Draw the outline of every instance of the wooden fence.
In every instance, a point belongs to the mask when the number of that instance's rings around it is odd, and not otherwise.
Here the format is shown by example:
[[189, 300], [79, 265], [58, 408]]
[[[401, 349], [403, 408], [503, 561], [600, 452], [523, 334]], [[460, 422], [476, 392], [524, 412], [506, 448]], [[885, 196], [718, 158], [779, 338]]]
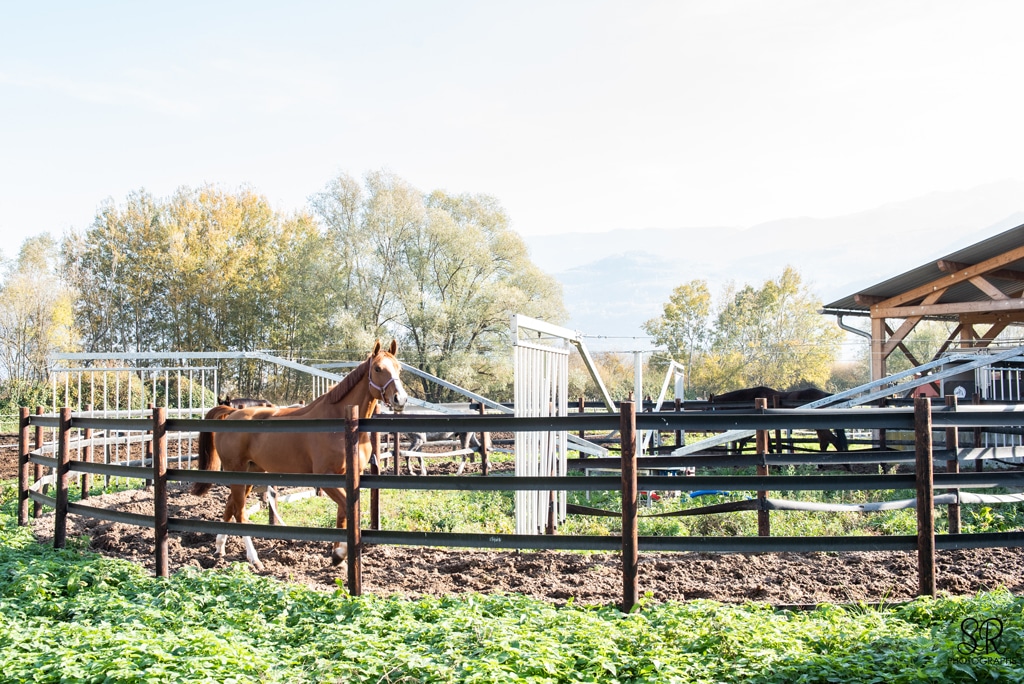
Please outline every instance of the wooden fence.
[[[636, 603], [639, 591], [638, 562], [640, 551], [759, 552], [861, 551], [882, 550], [917, 551], [920, 595], [936, 593], [935, 549], [1024, 546], [1024, 532], [936, 535], [934, 521], [935, 489], [950, 490], [1024, 486], [1024, 473], [1017, 471], [933, 472], [933, 464], [984, 458], [994, 450], [959, 448], [955, 440], [944, 449], [933, 448], [934, 431], [1024, 424], [1024, 407], [932, 407], [929, 398], [918, 398], [913, 409], [835, 410], [761, 410], [743, 414], [687, 413], [636, 413], [633, 402], [623, 402], [618, 414], [581, 414], [558, 417], [520, 418], [493, 415], [455, 418], [383, 417], [359, 420], [352, 406], [347, 421], [210, 421], [167, 418], [165, 409], [153, 409], [152, 419], [109, 419], [74, 416], [69, 408], [55, 416], [32, 415], [21, 409], [18, 524], [28, 524], [28, 502], [55, 507], [54, 546], [64, 546], [68, 513], [150, 527], [156, 532], [156, 574], [168, 575], [167, 534], [190, 531], [272, 538], [348, 542], [347, 585], [351, 594], [360, 595], [362, 543], [510, 549], [544, 549], [621, 551], [623, 580], [622, 609], [629, 611]], [[621, 455], [618, 459], [586, 459], [580, 463], [619, 470], [622, 476], [556, 477], [403, 476], [360, 473], [350, 462], [345, 476], [297, 474], [214, 472], [167, 468], [167, 433], [205, 431], [344, 432], [351, 455], [359, 433], [545, 431], [549, 430], [619, 431]], [[525, 490], [622, 491], [622, 534], [606, 536], [518, 535], [416, 532], [361, 529], [361, 492], [386, 489], [506, 491]], [[270, 525], [228, 523], [168, 517], [167, 483], [195, 481], [283, 486], [345, 487], [348, 495], [347, 530]], [[917, 536], [786, 537], [770, 536], [768, 490], [862, 490], [917, 489]], [[761, 537], [642, 537], [638, 535], [639, 491], [680, 489], [680, 478], [663, 474], [678, 468], [758, 465], [758, 476], [692, 476], [685, 479], [688, 490], [758, 491]], [[772, 466], [795, 462], [793, 455], [765, 453], [767, 430], [794, 429], [857, 428], [913, 431], [916, 437], [913, 475], [770, 475]], [[637, 457], [636, 434], [640, 430], [695, 432], [752, 429], [762, 433], [754, 456], [709, 455]], [[72, 472], [134, 477], [152, 481], [155, 501], [153, 517], [109, 510], [69, 501], [69, 481]], [[72, 431], [96, 429], [151, 432], [152, 466], [129, 466], [72, 460]], [[50, 457], [31, 452], [31, 430], [57, 429], [56, 456]], [[53, 498], [33, 489], [29, 465], [52, 467], [55, 475]], [[832, 456], [832, 460], [890, 462], [908, 457], [908, 452], [874, 451], [868, 457], [853, 451]]]

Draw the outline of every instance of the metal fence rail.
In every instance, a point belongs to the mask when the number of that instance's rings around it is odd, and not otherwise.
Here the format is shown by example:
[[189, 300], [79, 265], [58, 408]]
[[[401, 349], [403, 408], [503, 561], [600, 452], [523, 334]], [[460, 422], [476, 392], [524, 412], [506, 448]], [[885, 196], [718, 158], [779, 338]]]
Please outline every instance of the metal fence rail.
[[[1024, 472], [933, 473], [933, 462], [979, 455], [970, 449], [934, 449], [932, 431], [962, 427], [1024, 425], [1024, 408], [932, 407], [928, 399], [919, 399], [913, 409], [755, 411], [741, 414], [636, 414], [632, 402], [622, 403], [619, 415], [588, 414], [535, 418], [496, 416], [350, 418], [346, 421], [254, 421], [243, 423], [167, 418], [167, 409], [154, 409], [152, 419], [109, 419], [74, 415], [66, 408], [57, 416], [33, 416], [24, 408], [20, 417], [19, 524], [28, 524], [28, 501], [56, 508], [54, 545], [64, 545], [68, 512], [154, 528], [158, 574], [167, 575], [167, 532], [191, 531], [288, 539], [349, 542], [348, 587], [353, 595], [361, 592], [361, 543], [470, 547], [499, 549], [526, 548], [609, 551], [621, 550], [623, 558], [623, 608], [627, 610], [637, 601], [637, 554], [641, 551], [759, 552], [812, 551], [917, 550], [920, 594], [935, 594], [935, 549], [1024, 545], [1024, 532], [938, 535], [934, 532], [934, 489], [1024, 487]], [[680, 478], [639, 473], [696, 465], [771, 465], [793, 462], [792, 455], [718, 456], [636, 457], [636, 429], [674, 431], [803, 429], [808, 427], [881, 428], [913, 431], [916, 436], [915, 452], [872, 452], [874, 460], [914, 457], [914, 475], [687, 476], [687, 488], [731, 491], [917, 489], [918, 536], [873, 537], [640, 537], [637, 532], [639, 490], [679, 489]], [[621, 458], [579, 461], [620, 470], [622, 476], [436, 477], [359, 474], [351, 462], [346, 475], [214, 472], [167, 468], [166, 437], [170, 431], [335, 432], [348, 441], [350, 455], [360, 432], [582, 430], [619, 430]], [[510, 491], [562, 489], [572, 491], [622, 491], [622, 534], [609, 536], [521, 535], [407, 532], [360, 528], [360, 492], [387, 489]], [[167, 482], [196, 482], [283, 486], [344, 487], [348, 496], [347, 529], [317, 529], [170, 518], [167, 514]], [[69, 478], [72, 473], [110, 474], [153, 481], [155, 516], [141, 516], [67, 501]], [[151, 466], [92, 463], [71, 459], [71, 432], [89, 429], [148, 431], [152, 446]], [[58, 429], [55, 457], [31, 449], [29, 432], [40, 427]], [[51, 468], [55, 496], [44, 495], [29, 476], [29, 463]]]

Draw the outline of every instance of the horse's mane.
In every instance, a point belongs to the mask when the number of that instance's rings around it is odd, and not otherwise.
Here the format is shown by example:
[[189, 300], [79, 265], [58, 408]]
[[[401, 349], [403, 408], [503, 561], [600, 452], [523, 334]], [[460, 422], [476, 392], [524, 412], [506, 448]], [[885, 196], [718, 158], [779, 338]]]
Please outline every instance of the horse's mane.
[[337, 384], [324, 395], [324, 401], [331, 403], [336, 403], [340, 401], [367, 375], [372, 357], [368, 357], [367, 359], [354, 369]]

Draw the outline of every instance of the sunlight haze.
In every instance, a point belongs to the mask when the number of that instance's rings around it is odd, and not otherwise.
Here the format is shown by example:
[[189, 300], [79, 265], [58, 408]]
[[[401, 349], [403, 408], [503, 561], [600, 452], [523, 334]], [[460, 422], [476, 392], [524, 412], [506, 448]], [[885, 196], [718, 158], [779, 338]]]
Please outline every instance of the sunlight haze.
[[28, 235], [88, 228], [101, 203], [139, 189], [164, 198], [181, 186], [252, 187], [284, 212], [304, 210], [307, 199], [341, 171], [358, 178], [369, 170], [388, 169], [424, 192], [483, 193], [499, 198], [521, 235], [645, 228], [743, 227], [783, 218], [842, 216], [940, 191], [961, 190], [1022, 176], [1017, 168], [1024, 149], [1018, 118], [1024, 107], [1017, 33], [1024, 22], [1024, 4], [1015, 2], [754, 0], [591, 2], [301, 2], [3, 3], [0, 9], [0, 240], [8, 258]]

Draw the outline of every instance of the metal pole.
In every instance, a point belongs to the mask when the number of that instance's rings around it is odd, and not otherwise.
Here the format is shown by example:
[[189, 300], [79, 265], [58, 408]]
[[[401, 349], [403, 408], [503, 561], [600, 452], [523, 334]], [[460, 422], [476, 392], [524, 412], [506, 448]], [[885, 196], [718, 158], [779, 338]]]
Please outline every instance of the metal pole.
[[[91, 463], [93, 459], [92, 428], [84, 428], [82, 435], [82, 439], [85, 444], [82, 450], [82, 460], [87, 463]], [[81, 477], [81, 496], [83, 500], [89, 498], [89, 490], [91, 487], [91, 473], [83, 473]], [[90, 414], [93, 408], [93, 404], [85, 404], [85, 411]]]
[[[946, 462], [946, 472], [955, 474], [960, 472], [958, 459], [956, 455], [959, 445], [958, 428], [954, 426], [946, 429], [945, 434], [945, 448], [953, 451], [953, 457]], [[961, 530], [961, 515], [959, 498], [957, 502], [949, 504], [947, 508], [948, 514], [948, 534], [959, 534]], [[945, 405], [956, 411], [957, 405], [957, 397], [951, 394], [945, 396]], [[958, 494], [960, 490], [955, 488], [948, 491]]]
[[[40, 451], [43, 446], [43, 427], [36, 425], [34, 432], [34, 436], [35, 450]], [[32, 469], [33, 473], [32, 482], [38, 482], [42, 476], [42, 466], [35, 462]], [[38, 518], [41, 511], [41, 504], [33, 500], [32, 513], [32, 518]], [[43, 406], [36, 406], [35, 414], [38, 416], [43, 414]]]
[[[490, 432], [480, 432], [480, 439], [481, 469], [482, 476], [488, 476], [490, 468], [489, 460], [490, 442]], [[486, 407], [483, 403], [479, 403], [479, 411], [480, 415], [486, 415]]]
[[[372, 530], [380, 530], [380, 489], [372, 489], [370, 493], [370, 526]], [[376, 475], [380, 473], [380, 466], [379, 462], [381, 442], [381, 433], [375, 432], [371, 434], [371, 448], [372, 452], [370, 464], [371, 474]], [[374, 409], [374, 416], [378, 416], [381, 412], [379, 403]]]
[[347, 541], [348, 545], [347, 574], [349, 593], [353, 596], [361, 596], [361, 552], [359, 482], [360, 478], [358, 450], [359, 430], [359, 417], [358, 406], [351, 405], [346, 407], [346, 499]]
[[18, 526], [24, 526], [28, 525], [28, 504], [29, 478], [30, 474], [29, 465], [30, 438], [29, 433], [29, 407], [20, 407], [19, 412], [19, 484], [18, 507]]
[[64, 548], [66, 543], [68, 503], [68, 493], [70, 454], [70, 430], [72, 413], [70, 407], [62, 407], [59, 412], [59, 422], [55, 501], [54, 536], [54, 548]]
[[933, 461], [931, 402], [928, 397], [916, 397], [914, 401], [916, 463], [915, 467], [917, 498], [918, 554], [919, 576], [919, 595], [936, 596], [936, 573], [934, 514]]
[[[762, 459], [762, 463], [757, 465], [756, 473], [760, 477], [768, 477], [770, 468], [763, 462], [768, 449], [769, 432], [765, 430], [757, 430], [755, 438], [756, 448], [756, 454]], [[766, 537], [770, 536], [770, 515], [766, 504], [767, 490], [757, 491], [757, 498], [761, 505], [757, 512], [759, 536]], [[767, 399], [758, 397], [755, 401], [755, 410], [764, 410], [767, 406]]]
[[154, 505], [155, 562], [157, 577], [168, 577], [169, 573], [167, 476], [167, 454], [166, 407], [153, 408], [152, 453]]
[[638, 496], [636, 449], [637, 443], [635, 405], [632, 401], [620, 402], [621, 475], [622, 481], [622, 553], [623, 575], [623, 602], [620, 610], [630, 613], [636, 604], [638, 596]]

